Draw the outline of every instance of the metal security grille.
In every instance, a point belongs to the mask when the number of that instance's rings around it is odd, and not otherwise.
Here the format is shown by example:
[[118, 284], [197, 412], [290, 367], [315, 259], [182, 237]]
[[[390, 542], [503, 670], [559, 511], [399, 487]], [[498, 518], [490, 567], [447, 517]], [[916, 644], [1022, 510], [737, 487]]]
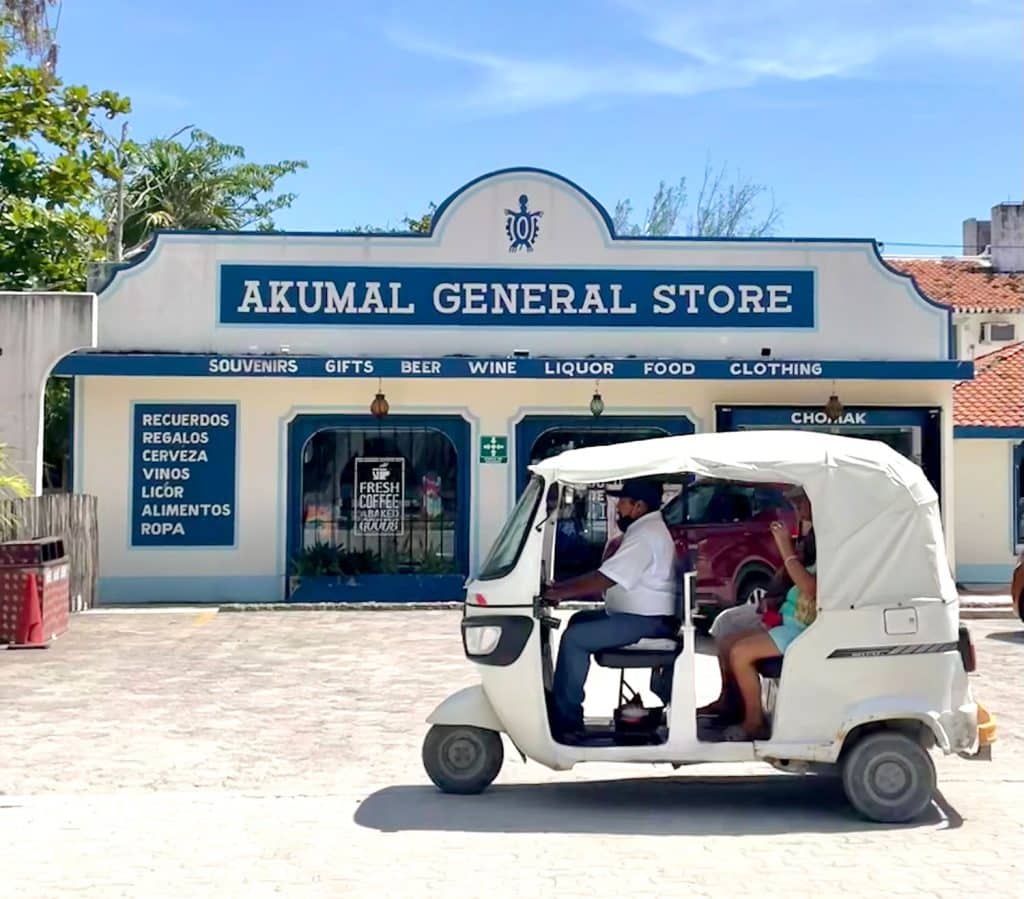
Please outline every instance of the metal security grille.
[[[307, 558], [318, 548], [326, 560], [336, 557], [339, 570], [322, 572], [327, 574], [390, 573], [452, 573], [457, 571], [457, 530], [458, 470], [456, 449], [445, 434], [429, 428], [391, 427], [359, 429], [333, 428], [317, 431], [304, 447], [302, 470], [302, 542]], [[356, 463], [358, 459], [404, 459], [404, 479], [401, 501], [401, 526], [398, 534], [365, 534], [356, 529]]]

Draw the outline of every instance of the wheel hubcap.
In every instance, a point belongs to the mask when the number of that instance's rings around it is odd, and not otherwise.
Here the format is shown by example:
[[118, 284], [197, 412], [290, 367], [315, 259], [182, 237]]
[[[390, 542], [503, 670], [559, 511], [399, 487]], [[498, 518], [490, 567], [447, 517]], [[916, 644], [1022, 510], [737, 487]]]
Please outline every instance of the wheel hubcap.
[[916, 782], [916, 774], [904, 759], [889, 755], [879, 759], [869, 768], [867, 780], [868, 791], [876, 801], [888, 805], [901, 801], [914, 789]]
[[474, 767], [479, 757], [479, 749], [473, 741], [466, 737], [460, 735], [449, 742], [445, 749], [444, 756], [447, 763], [454, 771], [464, 772]]
[[901, 793], [907, 788], [908, 780], [906, 771], [900, 766], [894, 762], [884, 762], [878, 766], [875, 777], [876, 785], [880, 792], [889, 795], [897, 795]]
[[752, 605], [760, 602], [766, 596], [766, 589], [763, 587], [755, 587], [748, 593], [747, 602]]

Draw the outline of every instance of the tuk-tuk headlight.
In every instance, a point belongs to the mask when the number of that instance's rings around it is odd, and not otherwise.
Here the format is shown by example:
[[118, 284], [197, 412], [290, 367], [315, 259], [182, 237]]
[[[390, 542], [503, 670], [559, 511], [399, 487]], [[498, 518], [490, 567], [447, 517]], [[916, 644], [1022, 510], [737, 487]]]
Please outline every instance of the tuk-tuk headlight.
[[468, 627], [464, 628], [464, 639], [466, 654], [473, 656], [479, 656], [488, 655], [496, 649], [501, 639], [502, 627], [493, 625], [484, 625], [486, 626]]

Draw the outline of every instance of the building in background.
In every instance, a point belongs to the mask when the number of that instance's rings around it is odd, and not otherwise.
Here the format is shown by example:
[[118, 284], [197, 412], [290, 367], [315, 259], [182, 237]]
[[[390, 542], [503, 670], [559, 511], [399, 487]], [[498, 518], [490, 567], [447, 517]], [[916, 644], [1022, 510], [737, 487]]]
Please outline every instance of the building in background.
[[[439, 209], [429, 235], [165, 233], [158, 236], [147, 254], [116, 272], [99, 294], [99, 348], [65, 358], [57, 372], [75, 378], [74, 487], [100, 497], [100, 602], [453, 599], [492, 542], [535, 461], [568, 448], [698, 431], [773, 428], [824, 430], [885, 441], [921, 465], [940, 495], [951, 557], [959, 568], [990, 563], [960, 553], [958, 505], [964, 492], [954, 471], [954, 385], [972, 378], [973, 362], [957, 358], [954, 311], [883, 261], [871, 239], [616, 239], [607, 213], [585, 191], [558, 175], [528, 168], [489, 174], [456, 191]], [[580, 552], [599, 552], [604, 543], [603, 502], [586, 499], [571, 530]]]
[[990, 220], [967, 219], [964, 223], [963, 257], [934, 259], [887, 259], [890, 265], [912, 276], [923, 293], [952, 309], [957, 357], [975, 361], [975, 377], [954, 387], [954, 406], [957, 578], [966, 585], [1007, 585], [1016, 553], [1024, 550], [1024, 204], [1004, 203], [992, 208]]

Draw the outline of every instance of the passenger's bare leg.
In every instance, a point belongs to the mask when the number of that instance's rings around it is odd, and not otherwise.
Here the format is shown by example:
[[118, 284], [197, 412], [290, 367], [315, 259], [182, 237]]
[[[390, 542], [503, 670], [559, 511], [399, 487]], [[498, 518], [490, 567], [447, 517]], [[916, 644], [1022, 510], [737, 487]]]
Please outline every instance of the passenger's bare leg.
[[730, 660], [730, 654], [734, 645], [744, 638], [760, 631], [746, 631], [727, 636], [718, 641], [717, 647], [721, 681], [720, 694], [714, 701], [698, 709], [697, 713], [701, 715], [724, 715], [734, 711], [738, 704], [740, 699]]
[[763, 740], [769, 738], [761, 704], [761, 690], [760, 679], [755, 665], [760, 660], [781, 656], [780, 652], [774, 641], [766, 632], [751, 634], [734, 644], [730, 652], [730, 665], [741, 695], [744, 711], [743, 722], [739, 725], [750, 740]]

